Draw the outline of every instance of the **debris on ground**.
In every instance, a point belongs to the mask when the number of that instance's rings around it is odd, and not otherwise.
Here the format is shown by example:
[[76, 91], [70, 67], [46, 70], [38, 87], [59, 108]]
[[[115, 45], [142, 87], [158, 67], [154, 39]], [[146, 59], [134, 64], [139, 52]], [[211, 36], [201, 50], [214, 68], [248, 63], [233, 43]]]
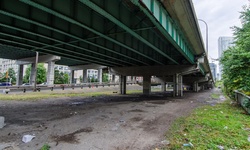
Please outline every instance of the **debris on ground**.
[[221, 149], [219, 150], [224, 150], [224, 147], [220, 145], [217, 146], [217, 148]]
[[183, 144], [184, 147], [193, 147], [193, 144], [190, 142], [188, 143]]
[[22, 141], [25, 143], [28, 143], [29, 142], [34, 138], [36, 137], [32, 135], [25, 135], [22, 137]]

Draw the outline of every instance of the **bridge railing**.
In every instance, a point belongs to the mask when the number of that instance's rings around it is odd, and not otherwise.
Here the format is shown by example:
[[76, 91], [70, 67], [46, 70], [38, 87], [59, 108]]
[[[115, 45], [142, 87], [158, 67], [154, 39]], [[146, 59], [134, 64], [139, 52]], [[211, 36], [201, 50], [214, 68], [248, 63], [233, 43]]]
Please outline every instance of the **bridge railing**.
[[[55, 89], [60, 89], [62, 90], [72, 88], [70, 89], [81, 88], [81, 89], [85, 87], [91, 88], [95, 88], [107, 86], [114, 86], [119, 85], [119, 82], [101, 82], [103, 83], [96, 82], [92, 82], [90, 83], [83, 83], [75, 84], [77, 83], [71, 84], [63, 84], [45, 85], [37, 85], [37, 87], [38, 88], [34, 89], [34, 86], [29, 85], [11, 86], [2, 86], [0, 87], [0, 91], [7, 94], [12, 91], [17, 91], [25, 93], [27, 91], [36, 91], [40, 92], [42, 90], [49, 90], [53, 91]], [[127, 85], [131, 84], [136, 84], [136, 82], [132, 81], [131, 82], [127, 82]]]
[[245, 95], [245, 94], [240, 92], [236, 90], [235, 92], [234, 90], [235, 94], [235, 98], [238, 103], [250, 114], [250, 96]]

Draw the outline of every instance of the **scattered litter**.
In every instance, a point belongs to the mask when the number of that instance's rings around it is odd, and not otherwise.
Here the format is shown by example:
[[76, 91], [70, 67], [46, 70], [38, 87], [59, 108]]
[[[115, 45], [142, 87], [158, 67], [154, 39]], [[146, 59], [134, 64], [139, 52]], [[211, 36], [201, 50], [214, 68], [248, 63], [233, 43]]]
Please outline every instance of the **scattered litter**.
[[120, 121], [118, 122], [125, 123], [125, 121], [123, 120], [118, 120]]
[[190, 142], [188, 143], [183, 144], [184, 147], [193, 147], [193, 144]]
[[190, 103], [193, 103], [193, 101], [190, 101]]
[[5, 125], [4, 120], [5, 122], [5, 118], [2, 116], [0, 116], [0, 129], [4, 127]]
[[224, 129], [228, 129], [227, 125], [226, 127], [225, 125]]
[[164, 140], [160, 142], [165, 145], [169, 145], [170, 143], [171, 142], [167, 140]]
[[25, 143], [28, 143], [29, 142], [34, 138], [36, 137], [32, 135], [25, 135], [22, 137], [22, 141]]
[[217, 146], [217, 148], [221, 149], [219, 150], [224, 150], [224, 147], [220, 145]]
[[250, 137], [249, 135], [248, 140], [250, 143]]
[[184, 136], [188, 135], [186, 134], [185, 132]]
[[219, 96], [220, 100], [225, 101], [227, 99], [222, 95]]
[[219, 111], [222, 113], [223, 115], [223, 111]]

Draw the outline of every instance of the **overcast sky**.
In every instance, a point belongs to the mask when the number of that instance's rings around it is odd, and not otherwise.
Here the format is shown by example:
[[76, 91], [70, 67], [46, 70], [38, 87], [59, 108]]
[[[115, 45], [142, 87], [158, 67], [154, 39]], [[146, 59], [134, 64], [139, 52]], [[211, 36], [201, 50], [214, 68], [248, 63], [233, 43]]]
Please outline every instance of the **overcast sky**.
[[[208, 26], [208, 52], [210, 57], [214, 58], [218, 58], [218, 38], [221, 36], [233, 36], [233, 33], [230, 27], [235, 26], [241, 26], [241, 24], [239, 18], [240, 13], [238, 12], [242, 11], [242, 6], [244, 5], [248, 5], [250, 2], [247, 0], [193, 0], [193, 3], [195, 8], [196, 14], [198, 19], [201, 19], [207, 22]], [[206, 30], [205, 25], [203, 22], [199, 21], [201, 32], [203, 36], [204, 44], [206, 43]]]

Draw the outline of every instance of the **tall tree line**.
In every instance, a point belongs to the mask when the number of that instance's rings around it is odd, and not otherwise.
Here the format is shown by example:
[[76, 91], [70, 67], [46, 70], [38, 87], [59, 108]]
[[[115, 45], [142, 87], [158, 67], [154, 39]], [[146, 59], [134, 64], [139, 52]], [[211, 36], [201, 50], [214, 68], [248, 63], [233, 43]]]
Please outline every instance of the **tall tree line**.
[[234, 90], [238, 90], [248, 95], [250, 95], [250, 10], [248, 6], [243, 6], [243, 11], [241, 12], [240, 19], [242, 23], [242, 27], [237, 27], [235, 26], [231, 28], [234, 30], [235, 42], [235, 46], [231, 47], [223, 53], [222, 57], [220, 61], [223, 67], [223, 72], [222, 77], [225, 89], [225, 91], [228, 95], [232, 97], [233, 96], [233, 92]]

